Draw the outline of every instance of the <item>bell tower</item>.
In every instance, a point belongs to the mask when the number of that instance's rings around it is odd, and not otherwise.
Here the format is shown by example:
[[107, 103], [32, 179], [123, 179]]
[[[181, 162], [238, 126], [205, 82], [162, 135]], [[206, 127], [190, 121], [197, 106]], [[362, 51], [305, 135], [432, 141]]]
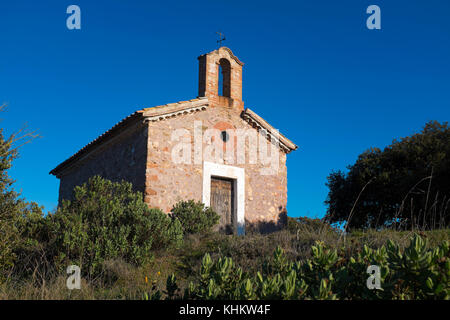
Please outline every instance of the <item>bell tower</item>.
[[207, 97], [213, 106], [219, 106], [232, 108], [241, 111], [244, 109], [244, 103], [242, 100], [242, 69], [244, 64], [235, 56], [229, 48], [225, 47], [221, 47], [211, 52], [198, 57], [199, 63], [199, 90], [198, 95], [201, 97]]

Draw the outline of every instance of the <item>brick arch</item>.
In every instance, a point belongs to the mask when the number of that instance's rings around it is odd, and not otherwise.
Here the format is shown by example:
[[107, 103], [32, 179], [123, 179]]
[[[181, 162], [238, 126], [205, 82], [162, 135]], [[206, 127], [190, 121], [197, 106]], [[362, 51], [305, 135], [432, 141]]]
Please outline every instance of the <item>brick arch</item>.
[[[228, 122], [222, 121], [218, 121], [213, 127], [213, 128], [221, 131], [235, 130], [236, 128], [235, 126]], [[237, 144], [237, 136], [235, 135], [229, 135], [233, 137], [233, 153], [235, 152]], [[226, 151], [227, 143], [226, 143], [221, 140], [217, 143], [219, 143], [223, 146], [222, 147], [224, 153]]]
[[[209, 101], [212, 106], [221, 106], [234, 108], [240, 111], [244, 109], [244, 104], [242, 100], [242, 73], [243, 63], [232, 54], [231, 50], [225, 47], [222, 47], [216, 50], [198, 57], [199, 63], [199, 97], [208, 97]], [[229, 77], [229, 82], [224, 80], [225, 86], [222, 86], [222, 95], [219, 95], [219, 72], [220, 66], [227, 71], [223, 74], [225, 78]]]
[[[222, 73], [222, 96], [227, 97], [231, 97], [231, 64], [229, 60], [225, 58], [221, 58], [218, 62], [218, 67], [220, 71], [218, 72], [217, 76], [220, 77], [220, 73]], [[219, 79], [217, 80], [218, 86], [218, 93], [220, 89]]]
[[216, 123], [213, 128], [216, 129], [223, 131], [229, 129], [235, 129], [235, 126], [228, 122], [222, 121], [220, 121]]

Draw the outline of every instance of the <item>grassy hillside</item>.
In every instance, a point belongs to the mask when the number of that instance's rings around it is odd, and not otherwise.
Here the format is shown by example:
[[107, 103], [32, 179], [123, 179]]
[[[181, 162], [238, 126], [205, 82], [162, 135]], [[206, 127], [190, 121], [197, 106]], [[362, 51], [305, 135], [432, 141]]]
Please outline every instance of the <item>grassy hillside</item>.
[[[203, 203], [191, 200], [178, 202], [168, 215], [157, 208], [149, 208], [141, 194], [134, 192], [130, 183], [109, 181], [99, 177], [92, 177], [89, 181], [75, 188], [73, 200], [64, 200], [55, 212], [45, 216], [36, 204], [16, 203], [14, 193], [4, 207], [0, 241], [5, 249], [0, 252], [0, 299], [233, 299], [450, 299], [450, 229], [419, 231], [395, 231], [385, 226], [380, 230], [353, 230], [346, 234], [320, 219], [290, 218], [284, 229], [270, 234], [248, 233], [244, 236], [228, 236], [212, 231], [219, 217], [211, 208], [205, 208]], [[82, 276], [81, 289], [69, 290], [66, 285], [68, 266], [77, 265]], [[383, 290], [368, 290], [367, 285], [367, 267], [377, 265]]]
[[[81, 290], [68, 290], [66, 286], [67, 275], [63, 272], [43, 275], [37, 270], [30, 277], [22, 278], [9, 277], [7, 281], [0, 285], [0, 299], [143, 299], [146, 295], [159, 290], [163, 298], [167, 297], [167, 278], [174, 273], [181, 293], [187, 287], [190, 281], [197, 281], [205, 253], [209, 253], [214, 262], [220, 257], [228, 257], [247, 274], [255, 274], [263, 269], [265, 261], [271, 258], [277, 246], [282, 248], [289, 262], [297, 261], [304, 262], [311, 257], [312, 252], [311, 248], [319, 239], [328, 249], [345, 248], [344, 254], [348, 257], [355, 256], [363, 250], [365, 245], [376, 250], [391, 240], [402, 249], [406, 248], [415, 232], [386, 230], [380, 231], [371, 230], [365, 231], [355, 231], [345, 237], [325, 224], [317, 223], [293, 223], [292, 220], [287, 229], [270, 234], [249, 234], [244, 237], [230, 236], [214, 233], [187, 235], [182, 245], [177, 248], [162, 249], [154, 252], [152, 259], [141, 267], [133, 266], [120, 259], [108, 260], [104, 262], [102, 272], [97, 278], [88, 279], [82, 278]], [[450, 238], [450, 229], [420, 232], [421, 237], [427, 240], [427, 247], [433, 248]], [[449, 290], [448, 281], [444, 290]], [[448, 253], [446, 259], [448, 265]]]

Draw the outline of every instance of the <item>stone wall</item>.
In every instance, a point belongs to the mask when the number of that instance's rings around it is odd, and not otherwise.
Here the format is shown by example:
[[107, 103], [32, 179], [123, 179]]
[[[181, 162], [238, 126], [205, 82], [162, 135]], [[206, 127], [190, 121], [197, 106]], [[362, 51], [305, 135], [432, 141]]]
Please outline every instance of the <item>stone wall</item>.
[[77, 161], [76, 165], [66, 170], [62, 175], [60, 179], [60, 183], [59, 202], [62, 199], [70, 199], [72, 195], [72, 191], [75, 186], [80, 185], [88, 180], [90, 176], [99, 175], [109, 180], [116, 181], [126, 180], [132, 183], [135, 191], [139, 191], [143, 193], [145, 190], [145, 166], [147, 155], [147, 143], [148, 139], [147, 134], [147, 126], [140, 123], [135, 123], [123, 132], [104, 143], [81, 160]]
[[[228, 108], [209, 106], [207, 110], [150, 123], [148, 130], [148, 152], [146, 170], [145, 200], [150, 206], [159, 208], [168, 213], [176, 201], [191, 199], [202, 201], [202, 185], [203, 169], [202, 162], [195, 164], [194, 151], [194, 121], [200, 121], [203, 133], [208, 129], [215, 128], [220, 130], [233, 129], [248, 129], [256, 131], [245, 121], [240, 116], [240, 112], [234, 108]], [[245, 164], [237, 164], [235, 155], [231, 162], [224, 154], [221, 163], [245, 168], [245, 218], [248, 226], [252, 225], [258, 229], [268, 230], [278, 227], [283, 221], [287, 199], [287, 181], [286, 154], [279, 150], [279, 168], [277, 173], [273, 175], [261, 175], [260, 169], [268, 166], [262, 164], [258, 161], [254, 164], [249, 164], [250, 149], [249, 140], [247, 139], [245, 151]], [[181, 127], [187, 130], [184, 138], [186, 142], [191, 141], [191, 164], [177, 164], [172, 161], [172, 150], [181, 140], [171, 141], [173, 130], [180, 129]], [[211, 145], [204, 141], [202, 143], [203, 157], [205, 161], [217, 162], [217, 159], [207, 158], [204, 150]], [[233, 147], [237, 146], [236, 139]]]

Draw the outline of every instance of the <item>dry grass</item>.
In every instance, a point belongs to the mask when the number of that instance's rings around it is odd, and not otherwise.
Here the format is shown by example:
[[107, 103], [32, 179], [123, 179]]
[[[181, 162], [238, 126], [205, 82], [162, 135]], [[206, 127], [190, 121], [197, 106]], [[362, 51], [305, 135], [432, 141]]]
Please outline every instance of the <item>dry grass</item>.
[[[303, 225], [299, 225], [296, 229], [284, 230], [265, 235], [259, 234], [251, 234], [244, 237], [228, 236], [216, 233], [205, 235], [192, 235], [187, 237], [182, 248], [156, 252], [153, 260], [144, 267], [136, 267], [119, 260], [106, 261], [101, 279], [88, 280], [82, 279], [81, 290], [68, 290], [66, 286], [67, 274], [55, 274], [41, 277], [37, 274], [26, 280], [10, 278], [4, 283], [0, 285], [0, 299], [38, 299], [42, 300], [71, 299], [142, 299], [144, 292], [149, 292], [152, 287], [164, 290], [166, 281], [168, 275], [175, 273], [179, 284], [182, 289], [187, 285], [201, 265], [201, 260], [205, 253], [210, 253], [214, 259], [218, 256], [229, 256], [246, 271], [252, 272], [260, 269], [264, 260], [271, 255], [277, 246], [281, 246], [285, 251], [290, 259], [303, 260], [310, 257], [310, 248], [315, 241], [320, 240], [330, 247], [338, 247], [345, 245], [349, 252], [353, 252], [365, 244], [371, 247], [377, 248], [386, 243], [388, 239], [395, 241], [402, 247], [406, 247], [413, 233], [409, 231], [402, 231], [384, 230], [355, 231], [341, 238], [339, 233], [327, 227]], [[434, 245], [450, 239], [450, 229], [421, 232], [429, 241], [429, 245]]]

